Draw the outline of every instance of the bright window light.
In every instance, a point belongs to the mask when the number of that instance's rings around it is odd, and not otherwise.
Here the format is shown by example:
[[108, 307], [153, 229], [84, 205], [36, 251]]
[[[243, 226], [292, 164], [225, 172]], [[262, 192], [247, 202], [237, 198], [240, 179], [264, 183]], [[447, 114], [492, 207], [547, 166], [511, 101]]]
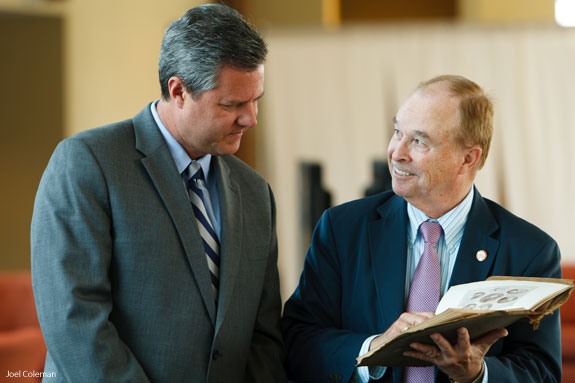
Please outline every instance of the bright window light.
[[558, 25], [565, 27], [575, 27], [575, 0], [555, 0], [555, 19]]

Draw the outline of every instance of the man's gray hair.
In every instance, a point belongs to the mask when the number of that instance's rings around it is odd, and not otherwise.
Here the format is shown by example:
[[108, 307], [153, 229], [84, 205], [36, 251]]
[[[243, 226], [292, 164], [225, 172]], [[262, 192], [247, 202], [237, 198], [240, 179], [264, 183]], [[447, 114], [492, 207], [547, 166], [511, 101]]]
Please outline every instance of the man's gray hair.
[[174, 21], [166, 30], [162, 43], [159, 60], [159, 77], [163, 99], [168, 100], [170, 97], [168, 83], [169, 79], [174, 76], [179, 77], [193, 97], [199, 97], [203, 92], [213, 89], [217, 86], [220, 70], [226, 66], [232, 67], [240, 70], [251, 71], [256, 69], [264, 63], [267, 52], [266, 44], [258, 31], [244, 20], [240, 13], [226, 6], [218, 4], [205, 4], [188, 10], [184, 16]]

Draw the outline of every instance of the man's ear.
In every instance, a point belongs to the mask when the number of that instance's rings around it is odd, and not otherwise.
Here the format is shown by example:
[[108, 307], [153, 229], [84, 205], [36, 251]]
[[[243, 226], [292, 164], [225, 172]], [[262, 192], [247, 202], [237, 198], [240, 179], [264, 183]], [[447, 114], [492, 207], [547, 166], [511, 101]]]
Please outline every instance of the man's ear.
[[472, 147], [465, 149], [463, 161], [461, 169], [462, 174], [470, 170], [474, 169], [478, 170], [478, 166], [482, 153], [482, 148], [477, 145], [472, 146]]
[[182, 80], [176, 76], [172, 76], [168, 81], [168, 88], [171, 100], [174, 100], [178, 108], [183, 108], [184, 100], [188, 95], [186, 91], [186, 88]]

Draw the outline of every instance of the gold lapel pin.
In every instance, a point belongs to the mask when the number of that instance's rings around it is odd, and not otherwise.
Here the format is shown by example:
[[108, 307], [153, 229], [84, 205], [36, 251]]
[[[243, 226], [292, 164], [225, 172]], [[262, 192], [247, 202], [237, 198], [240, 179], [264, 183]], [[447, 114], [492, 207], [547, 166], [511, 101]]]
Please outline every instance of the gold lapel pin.
[[484, 250], [478, 250], [476, 254], [476, 259], [480, 262], [482, 262], [486, 260], [487, 256], [487, 252]]

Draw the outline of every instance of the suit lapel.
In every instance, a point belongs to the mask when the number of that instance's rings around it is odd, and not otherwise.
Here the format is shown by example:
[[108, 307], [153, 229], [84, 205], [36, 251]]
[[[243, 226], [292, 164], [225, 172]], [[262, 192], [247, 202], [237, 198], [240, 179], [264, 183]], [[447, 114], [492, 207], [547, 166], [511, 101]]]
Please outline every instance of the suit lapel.
[[217, 185], [220, 204], [220, 220], [222, 224], [221, 242], [221, 254], [220, 287], [216, 326], [216, 334], [221, 324], [231, 301], [239, 265], [242, 253], [242, 236], [243, 230], [242, 207], [239, 186], [230, 175], [230, 169], [221, 157], [214, 156], [212, 159], [217, 175]]
[[387, 202], [378, 209], [381, 218], [370, 223], [368, 235], [373, 274], [375, 282], [379, 305], [378, 309], [380, 317], [384, 319], [383, 323], [378, 324], [382, 326], [381, 331], [387, 329], [399, 316], [404, 310], [404, 305], [407, 246], [407, 214], [405, 201], [399, 197], [394, 195]]
[[[498, 230], [499, 226], [497, 222], [491, 214], [479, 192], [475, 188], [473, 203], [465, 226], [465, 230], [454, 267], [450, 283], [450, 286], [452, 286], [473, 281], [483, 281], [489, 276], [489, 272], [494, 261], [499, 247], [499, 241], [493, 238], [492, 234]], [[484, 250], [487, 254], [487, 258], [483, 261], [477, 260], [477, 251]]]
[[183, 247], [209, 316], [214, 324], [216, 311], [209, 272], [200, 234], [195, 221], [195, 217], [183, 185], [181, 177], [177, 170], [170, 152], [155, 122], [148, 106], [133, 119], [136, 141], [136, 148], [146, 156], [141, 161], [163, 201], [172, 219], [180, 237]]

